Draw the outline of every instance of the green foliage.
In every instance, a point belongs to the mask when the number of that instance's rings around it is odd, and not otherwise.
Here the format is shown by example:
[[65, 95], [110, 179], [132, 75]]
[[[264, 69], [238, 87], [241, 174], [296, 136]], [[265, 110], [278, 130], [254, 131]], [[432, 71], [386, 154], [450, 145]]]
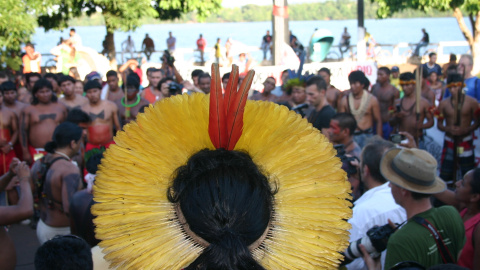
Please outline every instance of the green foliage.
[[380, 18], [384, 18], [391, 17], [393, 14], [407, 10], [415, 10], [423, 12], [431, 12], [435, 10], [442, 12], [446, 12], [451, 11], [456, 7], [460, 8], [468, 13], [472, 15], [480, 11], [480, 1], [476, 0], [414, 0], [410, 1], [392, 0], [370, 0], [378, 4], [377, 17]]

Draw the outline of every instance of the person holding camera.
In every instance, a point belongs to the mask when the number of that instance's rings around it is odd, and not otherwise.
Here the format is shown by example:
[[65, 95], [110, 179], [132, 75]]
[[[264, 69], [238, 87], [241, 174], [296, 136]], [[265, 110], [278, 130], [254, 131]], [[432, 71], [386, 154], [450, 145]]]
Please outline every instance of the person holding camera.
[[430, 198], [434, 194], [440, 193], [446, 190], [446, 184], [442, 179], [436, 176], [437, 163], [434, 157], [424, 150], [416, 149], [406, 149], [392, 148], [384, 154], [380, 164], [380, 172], [390, 182], [391, 192], [396, 203], [406, 210], [408, 222], [389, 238], [387, 246], [387, 252], [384, 269], [388, 269], [400, 262], [407, 261], [414, 261], [422, 265], [426, 268], [439, 264], [456, 263], [460, 252], [466, 242], [465, 231], [462, 220], [457, 210], [451, 206], [444, 206], [437, 208], [433, 208]]
[[383, 265], [386, 253], [375, 248], [377, 242], [384, 241], [385, 238], [388, 239], [389, 235], [382, 235], [373, 239], [369, 236], [372, 228], [376, 226], [383, 226], [391, 221], [397, 223], [403, 223], [406, 219], [406, 214], [403, 208], [396, 204], [391, 192], [388, 181], [380, 172], [380, 162], [384, 153], [394, 147], [393, 143], [380, 138], [377, 140], [373, 140], [365, 146], [361, 154], [360, 164], [359, 169], [362, 182], [367, 190], [359, 199], [354, 202], [353, 213], [352, 218], [348, 221], [352, 226], [350, 233], [350, 245], [345, 253], [346, 258], [353, 261], [345, 266], [349, 269], [366, 269], [365, 264], [361, 257], [362, 255], [359, 244], [363, 244], [372, 257], [378, 257], [382, 255], [382, 263]]
[[334, 115], [330, 121], [330, 126], [328, 130], [329, 140], [335, 145], [339, 144], [343, 144], [345, 149], [346, 154], [355, 157], [360, 158], [361, 152], [362, 151], [358, 144], [353, 140], [353, 135], [357, 127], [356, 121], [353, 115], [349, 113], [338, 113]]

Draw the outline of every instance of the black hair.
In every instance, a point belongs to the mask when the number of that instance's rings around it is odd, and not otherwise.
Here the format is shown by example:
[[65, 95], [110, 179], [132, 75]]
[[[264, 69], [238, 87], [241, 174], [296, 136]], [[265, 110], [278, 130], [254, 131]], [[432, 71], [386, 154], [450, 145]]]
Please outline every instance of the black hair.
[[70, 31], [76, 32], [75, 28], [71, 28]]
[[471, 189], [472, 189], [472, 193], [476, 194], [480, 194], [480, 168], [475, 168], [473, 171], [472, 180], [470, 183]]
[[82, 136], [82, 129], [77, 125], [73, 123], [69, 122], [63, 122], [55, 128], [54, 132], [52, 136], [52, 141], [46, 143], [44, 147], [45, 151], [50, 153], [54, 153], [56, 149], [65, 147], [69, 145], [72, 140], [76, 142], [80, 140]]
[[132, 86], [136, 89], [139, 90], [140, 84], [139, 78], [137, 74], [135, 73], [131, 73], [133, 74], [128, 75], [126, 79], [126, 86]]
[[463, 82], [463, 79], [461, 75], [457, 73], [452, 73], [447, 76], [447, 84], [454, 82]]
[[38, 77], [40, 79], [42, 78], [41, 74], [34, 72], [30, 73], [26, 73], [25, 76], [26, 82], [28, 83], [30, 82], [30, 78], [34, 77]]
[[76, 80], [72, 77], [68, 75], [64, 75], [66, 76], [61, 76], [58, 80], [58, 84], [60, 85], [64, 82], [69, 81], [73, 83], [74, 85], [76, 82]]
[[380, 183], [386, 183], [387, 179], [381, 174], [380, 169], [380, 165], [383, 154], [388, 150], [394, 147], [394, 144], [391, 142], [380, 138], [378, 139], [370, 140], [368, 144], [363, 148], [361, 155], [362, 165], [367, 165], [369, 172], [373, 179]]
[[435, 55], [438, 55], [434, 52], [432, 52], [428, 54], [429, 59], [430, 58]]
[[149, 67], [148, 69], [147, 67], [146, 74], [147, 74], [151, 72], [157, 68], [153, 67]]
[[17, 87], [16, 86], [13, 82], [9, 81], [7, 81], [3, 83], [0, 86], [0, 90], [3, 92], [12, 90], [17, 91]]
[[43, 88], [47, 88], [51, 90], [52, 92], [51, 102], [55, 102], [57, 101], [57, 97], [56, 96], [53, 92], [53, 87], [51, 83], [47, 79], [41, 78], [37, 81], [36, 81], [32, 90], [32, 100], [31, 104], [34, 105], [38, 104], [39, 102], [38, 98], [35, 95], [39, 90]]
[[103, 153], [99, 153], [92, 155], [86, 162], [85, 167], [88, 173], [92, 174], [96, 174], [98, 167], [101, 163], [101, 161], [103, 157]]
[[91, 249], [86, 241], [79, 237], [71, 235], [66, 235], [62, 236], [57, 236], [41, 245], [37, 250], [35, 254], [34, 264], [36, 270], [64, 269], [75, 270], [89, 270], [93, 269], [93, 262]]
[[91, 80], [87, 82], [86, 82], [84, 86], [84, 92], [86, 92], [90, 89], [97, 88], [101, 90], [102, 88], [101, 84], [97, 81], [99, 80]]
[[231, 73], [229, 72], [227, 73], [225, 73], [222, 77], [222, 81], [226, 79], [228, 80], [230, 76]]
[[318, 72], [318, 73], [323, 72], [327, 73], [330, 77], [331, 73], [330, 69], [329, 69], [325, 67], [321, 68]]
[[163, 78], [159, 81], [159, 82], [157, 86], [157, 89], [161, 89], [161, 85], [166, 82], [169, 81], [175, 81], [173, 77], [165, 77]]
[[155, 72], [159, 72], [163, 75], [165, 75], [165, 71], [163, 69], [159, 69], [155, 68], [150, 71], [151, 73]]
[[313, 76], [306, 81], [305, 86], [306, 87], [313, 85], [316, 85], [318, 91], [326, 90], [327, 86], [325, 81], [322, 77], [317, 75], [318, 76]]
[[198, 81], [199, 83], [201, 79], [204, 78], [211, 78], [210, 74], [206, 72], [201, 73], [198, 77]]
[[117, 72], [113, 70], [109, 70], [106, 74], [106, 76], [107, 78], [111, 76], [113, 76], [118, 77], [118, 73]]
[[79, 125], [77, 124], [84, 123], [89, 123], [92, 121], [90, 117], [87, 113], [80, 109], [74, 109], [70, 110], [65, 121], [67, 121]]
[[191, 76], [192, 78], [195, 77], [201, 76], [199, 75], [205, 72], [204, 71], [199, 69], [196, 69], [192, 71]]
[[52, 73], [47, 73], [44, 75], [44, 79], [50, 78], [58, 82], [58, 79], [56, 74]]
[[[422, 74], [420, 75], [422, 75], [422, 79], [426, 79], [429, 75], [429, 73], [427, 69], [425, 68], [420, 69], [422, 70]], [[414, 74], [415, 75], [417, 74], [418, 70], [418, 69], [419, 68], [415, 69]]]
[[364, 89], [368, 89], [370, 82], [363, 72], [359, 70], [357, 70], [351, 72], [348, 77], [349, 83], [352, 84], [358, 82], [364, 85]]
[[403, 72], [405, 73], [401, 73], [399, 77], [400, 80], [405, 81], [415, 80], [415, 75], [411, 72]]
[[147, 105], [144, 105], [140, 107], [138, 113], [144, 113], [145, 112], [145, 108], [148, 108], [149, 107], [148, 103]]
[[337, 113], [337, 114], [333, 116], [331, 120], [337, 120], [339, 123], [340, 128], [343, 129], [347, 128], [349, 131], [349, 135], [352, 137], [357, 127], [357, 123], [355, 117], [350, 113]]
[[391, 74], [391, 70], [387, 67], [381, 67], [377, 70], [385, 72], [389, 77]]
[[269, 76], [269, 77], [266, 78], [269, 79], [273, 79], [276, 85], [276, 80], [273, 76]]
[[449, 57], [449, 61], [456, 61], [457, 59], [456, 55], [452, 53], [451, 53]]
[[210, 244], [186, 270], [196, 269], [264, 269], [253, 257], [249, 250], [248, 246], [258, 240], [265, 232], [273, 215], [273, 192], [267, 178], [259, 169], [248, 154], [240, 151], [228, 151], [224, 149], [218, 149], [214, 150], [204, 149], [190, 157], [186, 165], [179, 167], [175, 172], [172, 186], [168, 190], [168, 198], [170, 202], [178, 204], [191, 231]]

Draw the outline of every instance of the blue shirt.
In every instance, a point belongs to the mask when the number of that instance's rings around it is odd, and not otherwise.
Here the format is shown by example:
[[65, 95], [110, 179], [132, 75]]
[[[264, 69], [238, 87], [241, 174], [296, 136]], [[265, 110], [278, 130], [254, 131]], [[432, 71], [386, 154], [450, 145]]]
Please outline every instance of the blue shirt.
[[[470, 96], [474, 98], [479, 102], [480, 102], [480, 79], [474, 76], [465, 80], [465, 84], [467, 89], [466, 94], [466, 95]], [[452, 95], [451, 94], [448, 88], [447, 88], [444, 95], [444, 99], [449, 97]]]

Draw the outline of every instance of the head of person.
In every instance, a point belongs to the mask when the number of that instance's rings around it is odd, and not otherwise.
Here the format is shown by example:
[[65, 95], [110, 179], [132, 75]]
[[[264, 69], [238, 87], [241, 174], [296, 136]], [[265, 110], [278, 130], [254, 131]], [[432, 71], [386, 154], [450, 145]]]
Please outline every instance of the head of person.
[[47, 104], [51, 102], [55, 102], [57, 101], [57, 97], [56, 96], [53, 92], [53, 88], [49, 80], [43, 79], [38, 79], [40, 80], [36, 81], [33, 87], [32, 92], [32, 100], [31, 104], [36, 105], [40, 103], [45, 104]]
[[97, 81], [101, 84], [102, 83], [102, 79], [101, 75], [97, 72], [95, 71], [94, 71], [90, 72], [90, 73], [86, 75], [85, 80], [88, 81], [96, 80]]
[[361, 180], [362, 178], [369, 189], [369, 187], [365, 180], [370, 178], [380, 184], [385, 184], [388, 180], [380, 173], [380, 164], [383, 156], [385, 152], [394, 147], [393, 143], [380, 138], [375, 138], [363, 147], [360, 160], [360, 166]]
[[464, 82], [462, 77], [463, 76], [457, 73], [452, 73], [454, 74], [449, 74], [447, 77], [447, 86], [449, 90], [452, 95], [456, 95], [460, 92], [461, 92], [464, 87]]
[[34, 44], [33, 44], [29, 42], [27, 44], [26, 42], [25, 48], [24, 48], [27, 53], [33, 53], [35, 51]]
[[289, 70], [287, 69], [285, 70], [283, 70], [281, 74], [281, 82], [282, 84], [286, 84], [288, 80], [289, 74]]
[[415, 80], [415, 76], [413, 73], [409, 72], [405, 72], [405, 73], [400, 74], [399, 80], [400, 78], [400, 84], [403, 90], [405, 95], [408, 96], [414, 93], [416, 84]]
[[456, 182], [455, 199], [459, 202], [465, 203], [467, 206], [472, 203], [475, 203], [477, 206], [480, 202], [480, 168], [476, 168], [469, 171], [465, 174], [461, 180]]
[[14, 104], [17, 98], [18, 94], [16, 85], [12, 82], [8, 81], [1, 84], [0, 87], [3, 97], [3, 101], [7, 104]]
[[56, 150], [63, 149], [68, 150], [72, 155], [78, 152], [82, 144], [81, 139], [82, 139], [83, 131], [79, 126], [73, 123], [69, 122], [63, 122], [55, 128], [52, 136], [52, 140], [44, 145], [44, 149], [49, 153], [55, 153]]
[[33, 87], [36, 82], [37, 81], [42, 78], [41, 74], [34, 72], [36, 73], [29, 73], [25, 74], [25, 77], [27, 85], [28, 90], [32, 91]]
[[135, 100], [137, 97], [139, 90], [140, 82], [137, 76], [132, 75], [128, 75], [130, 76], [127, 76], [126, 81], [127, 99], [130, 100]]
[[119, 80], [117, 71], [111, 70], [109, 71], [108, 71], [106, 75], [107, 83], [109, 87], [109, 90], [113, 90], [116, 91], [119, 87]]
[[72, 36], [75, 35], [76, 31], [74, 28], [71, 28], [69, 33], [71, 37]]
[[93, 186], [95, 182], [95, 180], [96, 174], [103, 157], [103, 152], [99, 152], [92, 155], [86, 160], [85, 164], [85, 168], [89, 175], [85, 177], [87, 181], [87, 190], [90, 194], [92, 192]]
[[91, 118], [87, 113], [80, 109], [74, 109], [70, 110], [65, 121], [73, 123], [80, 127], [82, 129], [83, 137], [85, 140], [87, 138], [87, 134], [88, 128], [91, 122]]
[[217, 43], [220, 43], [221, 41], [221, 39], [219, 38], [217, 38]]
[[52, 73], [46, 73], [44, 76], [45, 79], [49, 80], [52, 85], [52, 86], [54, 90], [58, 89], [59, 84], [58, 83], [58, 79], [56, 74]]
[[147, 33], [146, 32], [145, 38], [149, 38], [149, 34]]
[[370, 82], [362, 71], [356, 70], [358, 71], [353, 71], [349, 74], [348, 78], [351, 88], [351, 90], [354, 95], [359, 94], [364, 90], [368, 89]]
[[1, 71], [0, 72], [0, 84], [1, 84], [9, 80], [8, 76], [5, 72]]
[[457, 56], [453, 53], [452, 52], [449, 56], [449, 62], [452, 63], [456, 63], [457, 59]]
[[74, 78], [68, 75], [67, 75], [59, 78], [59, 85], [61, 90], [66, 97], [74, 96], [75, 94], [75, 84], [76, 82]]
[[269, 77], [264, 81], [263, 86], [264, 84], [264, 89], [263, 93], [268, 94], [275, 89], [276, 83], [276, 81], [274, 77]]
[[84, 91], [84, 85], [82, 81], [80, 80], [76, 80], [74, 88], [74, 92], [79, 95], [83, 95]]
[[391, 70], [391, 76], [394, 78], [398, 78], [400, 73], [399, 67], [397, 66], [393, 66]]
[[385, 83], [389, 81], [391, 73], [390, 69], [387, 67], [380, 67], [377, 72], [377, 81], [380, 83]]
[[202, 38], [204, 36], [201, 34], [200, 33], [199, 38]]
[[85, 95], [91, 104], [95, 104], [99, 102], [101, 98], [101, 91], [102, 87], [100, 83], [96, 80], [92, 80], [85, 83], [84, 88]]
[[306, 81], [305, 85], [305, 89], [307, 94], [307, 101], [311, 106], [315, 107], [315, 108], [324, 103], [325, 103], [326, 97], [326, 90], [327, 86], [325, 81], [322, 77], [318, 76], [314, 76], [312, 77]]
[[244, 53], [240, 53], [239, 56], [239, 60], [240, 62], [244, 62], [246, 59], [246, 54]]
[[226, 88], [228, 84], [228, 81], [230, 76], [230, 72], [226, 73], [222, 76], [222, 83], [223, 89], [227, 89]]
[[391, 191], [396, 203], [403, 207], [408, 203], [429, 200], [431, 195], [442, 192], [446, 189], [446, 185], [444, 181], [436, 175], [437, 167], [437, 162], [435, 158], [426, 151], [414, 148], [410, 149], [406, 148], [392, 148], [383, 155], [380, 165], [380, 172], [390, 183]]
[[357, 128], [357, 123], [353, 115], [349, 113], [338, 113], [332, 117], [328, 131], [330, 140], [335, 144], [341, 144], [347, 140], [352, 139], [354, 133]]
[[268, 31], [267, 29], [266, 34], [269, 35], [270, 33], [269, 29]]
[[298, 104], [297, 105], [306, 103], [307, 99], [307, 94], [304, 85], [293, 85], [291, 89], [291, 98], [294, 104]]
[[197, 259], [185, 269], [264, 269], [253, 257], [250, 250], [266, 232], [273, 213], [273, 191], [268, 182], [268, 178], [259, 169], [247, 153], [236, 151], [229, 151], [222, 149], [212, 150], [204, 149], [195, 154], [188, 160], [187, 164], [177, 169], [167, 195], [170, 202], [178, 204], [177, 212], [181, 212], [188, 226], [187, 232], [194, 239], [203, 239], [208, 245], [197, 258]]
[[199, 87], [203, 92], [207, 94], [211, 92], [210, 91], [211, 78], [210, 74], [206, 73], [203, 73], [199, 75], [198, 80]]
[[196, 87], [198, 87], [198, 78], [203, 72], [204, 74], [204, 71], [199, 69], [196, 69], [192, 71], [191, 76], [193, 82]]
[[172, 32], [170, 30], [169, 34], [170, 38], [172, 36]]
[[421, 30], [424, 34], [426, 31], [423, 27]]
[[436, 71], [432, 71], [429, 73], [429, 77], [427, 78], [430, 83], [436, 83], [439, 79], [438, 73]]
[[428, 56], [429, 58], [429, 63], [433, 64], [436, 63], [437, 59], [437, 54], [435, 52], [431, 52], [431, 54], [430, 52]]
[[170, 95], [169, 87], [172, 82], [174, 82], [174, 78], [170, 77], [166, 77], [161, 80], [160, 81], [158, 85], [158, 90], [159, 88], [164, 97], [169, 97]]
[[318, 75], [322, 77], [325, 81], [328, 84], [326, 85], [330, 85], [330, 81], [331, 73], [330, 69], [329, 69], [325, 67], [321, 68], [318, 72]]
[[159, 84], [159, 83], [164, 77], [163, 71], [160, 69], [158, 69], [154, 68], [156, 69], [151, 70], [149, 79], [150, 86], [154, 86], [155, 88], [159, 89], [161, 88], [157, 88]]
[[457, 68], [458, 73], [462, 74], [464, 73], [465, 74], [465, 78], [468, 78], [471, 74], [473, 67], [473, 59], [472, 55], [468, 54], [463, 54], [460, 58], [458, 64], [458, 70]]
[[93, 262], [91, 249], [87, 242], [81, 238], [73, 235], [65, 235], [63, 236], [57, 236], [46, 242], [38, 248], [35, 254], [34, 264], [36, 270], [62, 269], [81, 270], [93, 270]]

